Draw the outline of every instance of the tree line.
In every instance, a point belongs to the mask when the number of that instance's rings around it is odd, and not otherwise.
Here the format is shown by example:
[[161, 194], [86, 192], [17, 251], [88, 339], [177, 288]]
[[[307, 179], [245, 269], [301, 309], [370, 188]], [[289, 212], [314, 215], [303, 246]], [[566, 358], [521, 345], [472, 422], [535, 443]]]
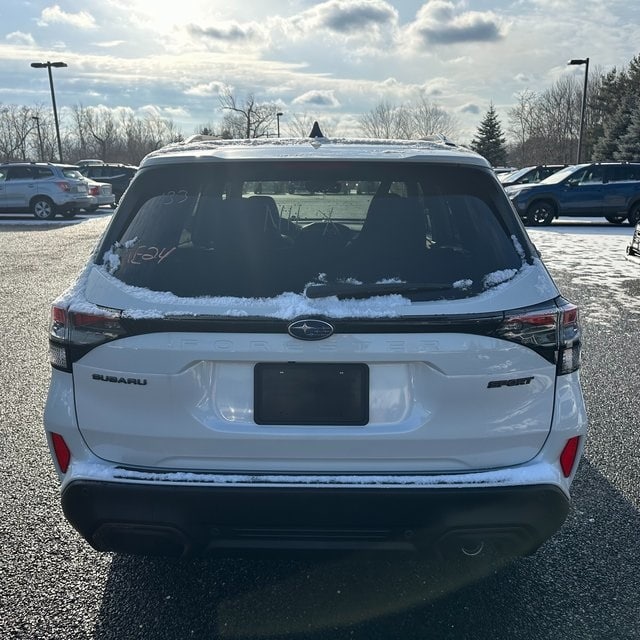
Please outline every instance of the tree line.
[[[64, 122], [60, 128], [62, 152], [64, 162], [75, 162], [81, 159], [99, 159], [109, 162], [118, 162], [137, 165], [145, 155], [169, 143], [181, 140], [182, 136], [171, 120], [152, 114], [141, 117], [135, 116], [130, 110], [124, 109], [116, 111], [100, 107], [87, 107], [78, 104], [65, 112]], [[0, 161], [59, 161], [54, 119], [50, 107], [42, 105], [32, 107], [21, 105], [5, 105], [0, 103]]]
[[[495, 166], [508, 164], [518, 166], [552, 163], [571, 164], [576, 160], [582, 113], [583, 77], [563, 76], [548, 89], [538, 92], [527, 89], [517, 95], [515, 103], [509, 110], [505, 129], [492, 103], [480, 123], [470, 146], [486, 157]], [[168, 143], [184, 139], [172, 121], [154, 114], [138, 117], [127, 109], [113, 111], [103, 107], [87, 107], [77, 105], [66, 110], [61, 133], [64, 160], [73, 162], [83, 158], [98, 158], [106, 161], [136, 164], [148, 153]], [[640, 161], [640, 55], [632, 59], [628, 66], [605, 73], [593, 70], [588, 78], [581, 158], [585, 161]], [[384, 100], [357, 118], [363, 137], [418, 139], [440, 134], [455, 141], [460, 139], [460, 126], [455, 117], [422, 95], [414, 100], [398, 104]], [[0, 102], [0, 160], [55, 160], [58, 156], [54, 123], [49, 106], [4, 105]], [[280, 103], [259, 101], [252, 93], [242, 97], [227, 88], [220, 93], [217, 105], [223, 116], [217, 125], [200, 125], [195, 132], [226, 138], [256, 138], [275, 135], [280, 129]], [[289, 113], [283, 127], [284, 136], [307, 137], [315, 118], [307, 114]], [[323, 134], [331, 136], [331, 123], [322, 123]]]
[[[484, 117], [471, 144], [472, 148], [481, 152], [494, 166], [513, 164], [519, 167], [540, 164], [570, 164], [576, 162], [582, 114], [583, 78], [568, 76], [558, 80], [547, 90], [540, 92], [526, 90], [518, 94], [516, 104], [508, 111], [507, 139], [492, 104]], [[612, 70], [605, 74], [597, 71], [588, 76], [581, 155], [582, 162], [597, 161], [640, 161], [640, 55], [633, 58], [627, 67]]]

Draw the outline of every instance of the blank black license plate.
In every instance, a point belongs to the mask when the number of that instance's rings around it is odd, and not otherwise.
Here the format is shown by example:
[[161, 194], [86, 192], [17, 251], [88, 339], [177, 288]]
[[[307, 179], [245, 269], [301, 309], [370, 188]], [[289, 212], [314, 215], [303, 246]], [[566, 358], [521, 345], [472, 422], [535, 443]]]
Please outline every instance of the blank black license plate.
[[254, 370], [254, 419], [257, 424], [272, 425], [337, 425], [354, 426], [367, 424], [369, 417], [369, 370], [367, 365], [358, 363], [257, 363]]

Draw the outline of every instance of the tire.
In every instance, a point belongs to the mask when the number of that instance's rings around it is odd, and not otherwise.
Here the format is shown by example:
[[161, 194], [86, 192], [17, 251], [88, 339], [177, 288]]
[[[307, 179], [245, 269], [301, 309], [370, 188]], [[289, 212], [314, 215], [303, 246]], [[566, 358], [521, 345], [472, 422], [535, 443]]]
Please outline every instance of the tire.
[[640, 222], [640, 203], [635, 203], [631, 208], [628, 216], [628, 220], [630, 225], [634, 226]]
[[526, 224], [535, 225], [535, 226], [550, 225], [556, 215], [555, 207], [550, 201], [538, 201], [531, 204], [527, 210], [525, 221]]
[[34, 216], [35, 217], [40, 220], [50, 220], [54, 218], [56, 214], [56, 208], [53, 202], [48, 198], [43, 196], [34, 198], [31, 203], [31, 209]]
[[611, 216], [605, 216], [606, 219], [609, 223], [619, 225], [623, 224], [627, 219], [627, 216], [623, 215], [619, 215], [613, 216], [609, 215]]

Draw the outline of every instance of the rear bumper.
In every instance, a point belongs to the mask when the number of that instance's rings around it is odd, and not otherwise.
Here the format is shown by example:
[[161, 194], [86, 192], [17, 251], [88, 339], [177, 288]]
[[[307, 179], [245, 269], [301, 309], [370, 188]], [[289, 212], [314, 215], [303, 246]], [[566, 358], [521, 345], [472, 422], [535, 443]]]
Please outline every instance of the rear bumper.
[[342, 551], [347, 550], [405, 551], [445, 557], [464, 554], [473, 555], [481, 549], [506, 558], [530, 554], [562, 526], [569, 509], [568, 495], [557, 486], [550, 484], [453, 488], [430, 487], [232, 486], [197, 486], [118, 482], [78, 479], [64, 485], [62, 496], [63, 510], [68, 520], [91, 545], [99, 551], [180, 556], [216, 552], [226, 554], [256, 550]]
[[64, 210], [78, 210], [95, 205], [97, 202], [96, 198], [89, 196], [83, 196], [76, 194], [70, 194], [63, 197], [55, 203], [58, 208]]

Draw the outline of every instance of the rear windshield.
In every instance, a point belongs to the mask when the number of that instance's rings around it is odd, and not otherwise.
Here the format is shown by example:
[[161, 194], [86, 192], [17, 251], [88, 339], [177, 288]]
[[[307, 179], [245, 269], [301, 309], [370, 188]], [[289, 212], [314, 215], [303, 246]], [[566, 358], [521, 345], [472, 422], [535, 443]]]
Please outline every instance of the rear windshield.
[[502, 189], [488, 172], [474, 168], [413, 163], [349, 162], [228, 162], [155, 167], [141, 173], [121, 206], [97, 259], [113, 275], [126, 284], [185, 297], [220, 296], [267, 298], [290, 292], [316, 297], [334, 295], [347, 298], [399, 292], [414, 300], [470, 296], [513, 276], [529, 256], [529, 249]]

